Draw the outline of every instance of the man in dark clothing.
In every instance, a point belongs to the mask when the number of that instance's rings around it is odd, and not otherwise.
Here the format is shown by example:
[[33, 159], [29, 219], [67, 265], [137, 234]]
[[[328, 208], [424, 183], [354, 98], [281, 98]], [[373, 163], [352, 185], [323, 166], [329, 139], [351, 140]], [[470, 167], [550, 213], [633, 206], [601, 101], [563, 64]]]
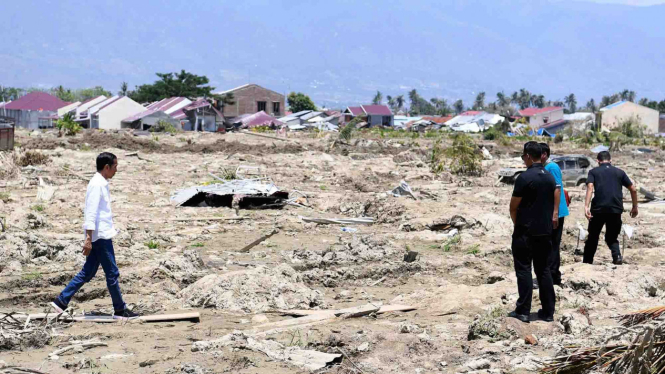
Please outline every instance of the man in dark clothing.
[[518, 286], [519, 297], [517, 301], [515, 310], [507, 315], [523, 322], [528, 322], [531, 309], [531, 302], [533, 290], [532, 261], [539, 286], [539, 295], [543, 309], [538, 311], [538, 317], [546, 321], [552, 321], [555, 309], [555, 295], [551, 273], [552, 230], [559, 221], [552, 218], [558, 216], [558, 204], [555, 204], [555, 193], [559, 193], [553, 176], [545, 170], [541, 162], [542, 148], [537, 142], [527, 142], [524, 147], [522, 158], [528, 170], [520, 174], [516, 180], [510, 204], [510, 212], [514, 227], [512, 239], [512, 250]]
[[[610, 249], [612, 254], [614, 264], [621, 265], [623, 262], [618, 239], [622, 227], [621, 215], [624, 211], [622, 187], [628, 188], [631, 194], [632, 206], [630, 215], [633, 219], [638, 215], [637, 190], [624, 171], [611, 165], [611, 156], [609, 152], [604, 151], [599, 153], [597, 157], [599, 166], [589, 171], [587, 182], [587, 190], [585, 204], [585, 214], [589, 222], [588, 230], [590, 234], [585, 244], [583, 260], [584, 263], [592, 264], [602, 228], [606, 225], [605, 241]], [[592, 191], [595, 195], [591, 201]]]

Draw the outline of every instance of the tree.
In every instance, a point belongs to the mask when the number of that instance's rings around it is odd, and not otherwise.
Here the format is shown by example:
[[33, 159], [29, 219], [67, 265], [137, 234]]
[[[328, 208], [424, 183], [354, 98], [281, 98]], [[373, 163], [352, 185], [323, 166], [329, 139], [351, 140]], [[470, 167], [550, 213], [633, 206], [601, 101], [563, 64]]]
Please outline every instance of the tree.
[[151, 102], [160, 100], [171, 97], [186, 97], [192, 99], [203, 97], [217, 97], [212, 92], [215, 88], [208, 85], [210, 80], [205, 76], [199, 76], [182, 70], [178, 73], [155, 73], [160, 78], [152, 84], [145, 84], [137, 87], [135, 91], [130, 92], [129, 95], [132, 99], [138, 102]]
[[405, 101], [403, 95], [400, 95], [395, 98], [396, 107], [397, 111], [400, 111], [404, 106]]
[[572, 93], [570, 94], [564, 98], [565, 103], [568, 105], [569, 110], [571, 113], [575, 113], [577, 108], [577, 101], [575, 96], [574, 93]]
[[118, 95], [123, 96], [127, 96], [128, 94], [128, 83], [123, 81], [121, 85], [120, 92], [119, 90]]
[[649, 99], [647, 98], [641, 98], [638, 103], [638, 104], [643, 106], [647, 106], [649, 102]]
[[409, 92], [409, 98], [411, 102], [410, 109], [410, 115], [432, 115], [436, 114], [436, 110], [434, 106], [429, 102], [420, 96], [414, 88], [413, 90]]
[[498, 92], [497, 95], [497, 101], [496, 101], [498, 106], [503, 107], [508, 106], [510, 103], [510, 99], [502, 92]]
[[372, 101], [373, 104], [376, 105], [382, 104], [383, 97], [381, 92], [379, 91], [378, 90]]
[[95, 87], [76, 90], [75, 94], [77, 101], [83, 101], [103, 95], [104, 96], [112, 96], [111, 92], [107, 91], [101, 86], [97, 86]]
[[74, 102], [75, 101], [75, 97], [71, 90], [70, 89], [66, 89], [61, 85], [54, 89], [53, 88], [51, 93], [55, 96], [59, 98], [64, 101], [70, 102]]
[[458, 115], [464, 111], [464, 105], [462, 100], [460, 99], [454, 102], [453, 107], [455, 111]]
[[552, 102], [552, 106], [559, 107], [565, 107], [564, 102], [563, 102], [559, 100], [556, 100]]
[[544, 95], [534, 95], [531, 100], [534, 106], [540, 108], [544, 108], [546, 104], [545, 98]]
[[386, 96], [388, 106], [390, 107], [393, 112], [395, 112], [396, 104], [396, 99], [389, 95]]
[[17, 88], [4, 86], [0, 86], [0, 102], [3, 101], [12, 101], [18, 99], [21, 95], [21, 89]]
[[291, 92], [287, 97], [287, 101], [291, 111], [295, 113], [306, 110], [317, 110], [316, 106], [313, 102], [310, 97], [302, 93]]
[[663, 112], [665, 112], [665, 100], [663, 100], [659, 102], [657, 106], [657, 110], [662, 113]]
[[635, 100], [636, 93], [633, 91], [626, 89], [623, 90], [623, 91], [618, 94], [619, 95], [621, 100], [634, 102]]
[[593, 98], [589, 100], [586, 105], [586, 109], [591, 112], [594, 113], [596, 112], [598, 108], [597, 107], [594, 99]]
[[519, 92], [518, 98], [520, 109], [525, 109], [531, 106], [532, 95], [529, 91], [523, 88], [522, 87]]
[[484, 92], [480, 92], [476, 97], [475, 102], [474, 100], [473, 110], [482, 110], [485, 106], [485, 99], [486, 93]]
[[443, 116], [447, 116], [450, 112], [450, 108], [448, 104], [446, 99], [431, 98], [433, 99], [429, 100], [434, 107], [437, 115]]

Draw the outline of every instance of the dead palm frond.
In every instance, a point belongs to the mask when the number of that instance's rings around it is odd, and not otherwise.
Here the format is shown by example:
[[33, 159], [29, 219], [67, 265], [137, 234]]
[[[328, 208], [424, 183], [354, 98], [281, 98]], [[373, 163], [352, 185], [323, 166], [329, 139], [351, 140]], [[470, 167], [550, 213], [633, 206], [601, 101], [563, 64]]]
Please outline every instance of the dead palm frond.
[[631, 344], [616, 344], [580, 349], [571, 354], [557, 357], [551, 360], [540, 372], [544, 373], [569, 374], [579, 374], [586, 373], [592, 370], [615, 374], [631, 373], [638, 374], [665, 374], [665, 334], [663, 330], [664, 324], [656, 327], [646, 327], [643, 332], [638, 334]]
[[652, 308], [636, 311], [615, 317], [624, 327], [629, 327], [641, 324], [657, 319], [665, 313], [665, 306], [660, 306]]

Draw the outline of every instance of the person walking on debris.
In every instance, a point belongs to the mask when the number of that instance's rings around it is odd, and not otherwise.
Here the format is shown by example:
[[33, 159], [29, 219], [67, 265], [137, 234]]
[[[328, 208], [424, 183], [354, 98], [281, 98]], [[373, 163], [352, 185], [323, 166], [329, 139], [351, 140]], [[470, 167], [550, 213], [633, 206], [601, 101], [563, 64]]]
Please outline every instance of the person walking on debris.
[[[623, 202], [622, 186], [630, 190], [632, 205], [630, 216], [634, 219], [638, 214], [637, 191], [632, 182], [623, 170], [615, 167], [611, 164], [611, 155], [607, 150], [597, 154], [599, 166], [589, 171], [587, 182], [587, 189], [585, 203], [585, 214], [589, 222], [588, 230], [589, 234], [584, 248], [583, 263], [593, 264], [594, 256], [597, 249], [599, 238], [602, 228], [606, 225], [605, 241], [611, 251], [614, 264], [619, 265], [623, 263], [618, 237], [622, 227], [621, 215], [624, 211]], [[594, 192], [593, 200], [590, 198]]]
[[[562, 177], [561, 169], [556, 163], [549, 160], [550, 156], [550, 149], [548, 144], [544, 143], [540, 143], [541, 147], [543, 151], [541, 160], [544, 166], [544, 169], [552, 175], [559, 190], [558, 213], [558, 225], [553, 227], [552, 238], [552, 262], [551, 273], [554, 285], [561, 285], [562, 279], [560, 269], [561, 260], [560, 251], [560, 247], [565, 217], [569, 215], [568, 207], [565, 196]], [[556, 197], [555, 193], [555, 204], [557, 204]]]
[[508, 316], [528, 323], [531, 309], [531, 303], [533, 291], [532, 262], [539, 285], [539, 293], [542, 309], [538, 311], [538, 318], [551, 323], [555, 309], [555, 295], [551, 273], [552, 231], [558, 224], [558, 199], [555, 205], [555, 194], [559, 195], [554, 177], [545, 170], [541, 162], [542, 148], [537, 142], [529, 142], [524, 145], [522, 159], [527, 167], [526, 171], [520, 174], [516, 180], [510, 204], [510, 215], [515, 227], [512, 238], [512, 251], [517, 279], [519, 297], [514, 311], [510, 312]]
[[85, 231], [85, 239], [83, 247], [83, 255], [87, 257], [83, 268], [70, 282], [61, 293], [51, 304], [57, 313], [63, 313], [73, 296], [82, 286], [93, 278], [101, 264], [105, 273], [107, 285], [114, 307], [114, 319], [127, 319], [139, 316], [127, 308], [123, 300], [118, 282], [119, 272], [116, 264], [112, 239], [117, 233], [113, 223], [109, 185], [108, 180], [113, 178], [117, 170], [118, 161], [116, 156], [111, 153], [103, 152], [96, 158], [96, 167], [97, 171], [88, 184], [85, 201], [85, 218], [83, 227]]

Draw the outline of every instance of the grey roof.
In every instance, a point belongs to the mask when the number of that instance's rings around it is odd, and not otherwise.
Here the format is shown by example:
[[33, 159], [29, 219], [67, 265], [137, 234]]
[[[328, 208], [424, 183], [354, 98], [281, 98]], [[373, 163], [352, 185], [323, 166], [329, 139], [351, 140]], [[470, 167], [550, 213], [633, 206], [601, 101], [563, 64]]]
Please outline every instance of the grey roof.
[[311, 112], [311, 113], [304, 115], [300, 117], [303, 121], [306, 121], [317, 116], [321, 115], [323, 113], [321, 112]]

